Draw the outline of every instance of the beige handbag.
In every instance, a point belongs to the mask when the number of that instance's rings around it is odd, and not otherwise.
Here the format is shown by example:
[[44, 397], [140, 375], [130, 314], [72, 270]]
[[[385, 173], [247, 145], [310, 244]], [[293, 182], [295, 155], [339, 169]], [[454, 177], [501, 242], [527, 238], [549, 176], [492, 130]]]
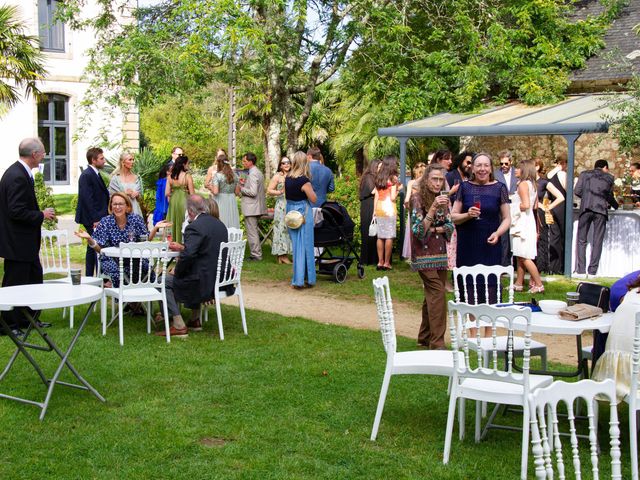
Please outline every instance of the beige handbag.
[[583, 303], [578, 303], [559, 311], [558, 314], [563, 320], [577, 321], [600, 316], [603, 312], [601, 308], [587, 304]]

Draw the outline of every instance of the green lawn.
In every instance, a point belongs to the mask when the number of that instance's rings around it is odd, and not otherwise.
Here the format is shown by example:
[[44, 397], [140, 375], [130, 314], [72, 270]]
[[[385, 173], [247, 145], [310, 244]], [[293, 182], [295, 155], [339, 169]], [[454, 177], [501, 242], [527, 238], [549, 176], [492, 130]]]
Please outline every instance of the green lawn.
[[72, 207], [72, 200], [78, 195], [72, 194], [57, 194], [53, 196], [57, 216], [69, 214], [75, 214], [75, 206]]
[[[377, 442], [368, 441], [385, 364], [379, 333], [326, 325], [248, 310], [249, 337], [242, 334], [238, 308], [223, 306], [226, 340], [220, 342], [210, 320], [203, 332], [168, 344], [161, 338], [146, 335], [143, 317], [125, 319], [125, 346], [119, 346], [115, 327], [103, 338], [97, 317], [94, 313], [72, 357], [73, 363], [108, 400], [104, 405], [86, 392], [57, 386], [44, 422], [38, 421], [38, 408], [0, 399], [0, 421], [3, 433], [3, 460], [0, 464], [0, 478], [98, 478], [114, 479], [131, 478], [312, 479], [361, 478], [514, 479], [519, 472], [519, 433], [494, 431], [480, 444], [473, 443], [471, 402], [467, 409], [467, 439], [458, 443], [456, 429], [450, 465], [441, 465], [447, 406], [446, 379], [434, 377], [395, 377], [392, 382]], [[1, 387], [3, 392], [36, 399], [42, 398], [45, 389], [24, 359], [20, 359]], [[72, 335], [57, 311], [49, 311], [43, 317], [54, 322], [52, 337], [66, 345]], [[623, 436], [623, 462], [628, 470], [628, 434], [625, 429], [626, 408], [622, 407], [620, 417]], [[0, 339], [0, 357], [7, 358], [12, 350], [9, 341]], [[415, 342], [400, 338], [400, 349], [411, 349]], [[506, 420], [516, 425], [520, 420], [517, 414], [508, 414]], [[606, 445], [601, 459], [606, 472]]]

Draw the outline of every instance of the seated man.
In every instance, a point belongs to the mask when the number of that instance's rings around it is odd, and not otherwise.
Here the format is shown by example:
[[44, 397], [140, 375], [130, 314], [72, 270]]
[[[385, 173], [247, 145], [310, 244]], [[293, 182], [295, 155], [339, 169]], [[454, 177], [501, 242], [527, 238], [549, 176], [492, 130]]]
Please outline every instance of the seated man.
[[[209, 214], [209, 205], [200, 195], [191, 195], [187, 201], [187, 210], [189, 223], [185, 230], [183, 238], [184, 244], [170, 242], [169, 249], [181, 252], [175, 267], [174, 275], [168, 274], [166, 280], [167, 308], [173, 323], [170, 329], [170, 335], [176, 337], [187, 337], [189, 328], [195, 331], [201, 330], [199, 318], [200, 304], [212, 298], [217, 276], [217, 263], [221, 243], [228, 240], [227, 229], [223, 223]], [[178, 302], [184, 303], [187, 307], [193, 310], [191, 322], [186, 326], [179, 309]], [[165, 331], [158, 331], [155, 335], [164, 336]]]

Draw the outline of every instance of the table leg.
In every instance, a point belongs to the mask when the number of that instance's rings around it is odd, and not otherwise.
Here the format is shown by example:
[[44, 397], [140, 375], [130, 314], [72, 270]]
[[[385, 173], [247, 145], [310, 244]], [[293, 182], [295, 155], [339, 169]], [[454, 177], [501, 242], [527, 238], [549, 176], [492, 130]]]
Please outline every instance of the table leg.
[[[62, 352], [47, 334], [34, 323], [33, 323], [38, 332], [49, 346], [62, 359], [52, 378], [48, 381], [49, 385], [40, 416], [40, 420], [43, 420], [55, 385], [58, 384], [89, 391], [102, 402], [106, 401], [104, 397], [82, 377], [68, 359], [81, 333], [85, 326], [91, 312], [97, 302], [93, 302], [89, 307], [66, 351]], [[83, 385], [69, 384], [71, 383], [57, 381], [64, 367], [65, 365], [72, 373]]]
[[[35, 369], [44, 384], [47, 385], [48, 383], [46, 376], [36, 361], [26, 349], [29, 348], [45, 351], [50, 351], [50, 349], [39, 345], [30, 344], [26, 342], [27, 339], [32, 330], [32, 324], [30, 323], [26, 331], [23, 340], [16, 337], [1, 316], [0, 318], [0, 323], [12, 341], [16, 345], [16, 349], [10, 358], [9, 361], [0, 375], [0, 381], [2, 381], [9, 372], [18, 356], [19, 352], [23, 354]], [[36, 312], [35, 318], [37, 319], [40, 312]]]

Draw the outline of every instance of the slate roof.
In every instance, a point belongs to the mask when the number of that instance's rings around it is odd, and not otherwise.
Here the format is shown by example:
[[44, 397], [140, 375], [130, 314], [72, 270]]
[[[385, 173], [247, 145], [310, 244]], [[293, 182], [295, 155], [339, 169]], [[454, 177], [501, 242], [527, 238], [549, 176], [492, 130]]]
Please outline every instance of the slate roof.
[[[640, 74], [640, 37], [632, 29], [640, 24], [640, 0], [629, 0], [627, 5], [622, 9], [620, 15], [615, 19], [604, 37], [606, 47], [588, 60], [584, 69], [574, 71], [571, 77], [575, 87], [582, 84], [594, 82], [603, 85], [627, 80], [634, 74]], [[580, 0], [574, 3], [576, 10], [574, 18], [582, 19], [599, 14], [604, 9], [598, 0]], [[615, 65], [619, 62], [624, 62], [623, 64]]]

